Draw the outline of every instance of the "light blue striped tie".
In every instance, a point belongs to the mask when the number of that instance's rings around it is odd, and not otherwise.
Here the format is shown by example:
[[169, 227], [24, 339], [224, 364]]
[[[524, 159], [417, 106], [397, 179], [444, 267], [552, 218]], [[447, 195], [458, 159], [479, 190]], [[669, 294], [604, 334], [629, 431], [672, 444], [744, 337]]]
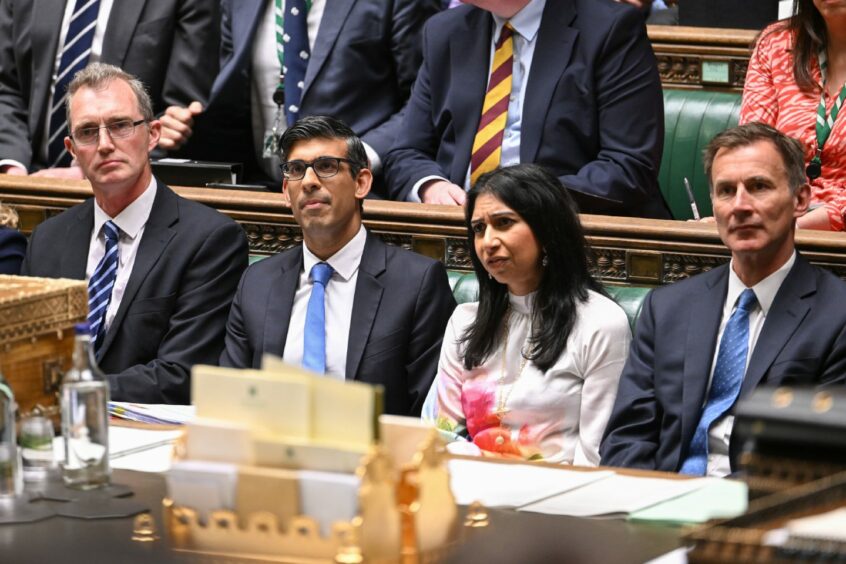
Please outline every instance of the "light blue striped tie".
[[325, 321], [325, 287], [334, 271], [329, 264], [321, 262], [314, 265], [310, 273], [313, 283], [311, 294], [307, 307], [305, 325], [302, 367], [324, 375], [326, 370]]
[[701, 476], [705, 475], [707, 468], [709, 430], [711, 425], [731, 408], [739, 395], [746, 369], [746, 361], [748, 353], [749, 329], [749, 312], [758, 302], [753, 290], [747, 288], [740, 295], [737, 307], [728, 322], [723, 333], [708, 397], [699, 422], [690, 445], [688, 456], [681, 468], [680, 473]]
[[119, 256], [118, 243], [120, 232], [118, 227], [111, 221], [107, 221], [103, 227], [106, 240], [104, 257], [100, 260], [88, 284], [89, 304], [88, 322], [95, 352], [99, 350], [104, 332], [105, 319], [116, 278]]
[[65, 106], [65, 100], [68, 86], [76, 73], [87, 65], [90, 55], [101, 0], [76, 0], [63, 47], [57, 74], [55, 80], [55, 88], [51, 103], [49, 114], [48, 161], [50, 167], [70, 165], [71, 158], [64, 145], [64, 138], [67, 133], [67, 126]]

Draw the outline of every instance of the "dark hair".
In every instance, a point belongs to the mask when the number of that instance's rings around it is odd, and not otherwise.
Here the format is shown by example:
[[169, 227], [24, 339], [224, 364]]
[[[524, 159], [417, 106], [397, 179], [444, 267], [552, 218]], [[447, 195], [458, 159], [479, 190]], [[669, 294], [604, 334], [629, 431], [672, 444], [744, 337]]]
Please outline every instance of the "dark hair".
[[347, 158], [353, 162], [349, 164], [350, 174], [355, 178], [362, 168], [369, 168], [369, 163], [363, 143], [350, 127], [340, 120], [330, 116], [316, 115], [302, 118], [284, 132], [280, 139], [279, 145], [280, 159], [285, 162], [291, 149], [297, 142], [315, 139], [344, 139], [347, 144]]
[[479, 305], [476, 318], [461, 338], [464, 349], [464, 366], [468, 370], [480, 365], [496, 350], [503, 336], [503, 323], [508, 305], [508, 295], [506, 286], [489, 277], [475, 251], [475, 239], [471, 224], [476, 199], [483, 194], [490, 194], [517, 213], [529, 226], [548, 259], [535, 297], [527, 358], [543, 371], [548, 370], [561, 355], [577, 319], [577, 303], [587, 301], [589, 289], [605, 294], [599, 283], [592, 278], [589, 271], [587, 246], [574, 201], [556, 177], [538, 165], [522, 164], [496, 170], [481, 176], [468, 194], [465, 209], [470, 255], [479, 283]]
[[794, 193], [807, 182], [804, 160], [804, 146], [800, 141], [788, 136], [769, 125], [758, 122], [753, 122], [725, 130], [714, 137], [705, 148], [703, 155], [703, 161], [709, 186], [713, 190], [712, 176], [713, 161], [718, 151], [724, 148], [729, 150], [747, 146], [762, 141], [769, 141], [774, 145], [780, 156], [787, 175], [790, 188]]
[[813, 0], [795, 0], [795, 13], [783, 25], [774, 27], [773, 31], [785, 29], [791, 30], [794, 41], [791, 53], [794, 63], [793, 73], [795, 81], [801, 90], [808, 92], [818, 91], [818, 85], [811, 73], [811, 69], [820, 49], [827, 46], [827, 27], [821, 14], [814, 5]]

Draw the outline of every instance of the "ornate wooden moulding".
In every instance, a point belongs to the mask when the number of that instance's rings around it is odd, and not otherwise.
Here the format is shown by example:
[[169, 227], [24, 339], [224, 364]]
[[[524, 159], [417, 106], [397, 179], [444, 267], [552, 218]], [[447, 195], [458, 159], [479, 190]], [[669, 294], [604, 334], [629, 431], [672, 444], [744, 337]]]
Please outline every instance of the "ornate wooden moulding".
[[678, 26], [647, 26], [648, 35], [652, 43], [657, 60], [662, 84], [666, 87], [693, 89], [724, 89], [742, 92], [750, 53], [750, 48], [758, 32], [753, 30], [706, 28]]
[[[720, 241], [714, 224], [613, 217], [582, 214], [582, 223], [594, 253], [593, 269], [605, 283], [641, 285], [657, 285], [671, 283], [707, 270], [729, 260], [729, 252]], [[443, 261], [449, 269], [472, 270], [462, 210], [457, 208], [399, 202], [367, 201], [365, 205], [365, 225], [389, 243], [402, 246]], [[278, 194], [192, 188], [176, 188], [181, 195], [215, 208], [236, 220], [245, 228], [253, 254], [269, 255], [286, 249], [301, 242], [301, 233], [289, 209]], [[0, 200], [16, 207], [21, 216], [22, 230], [28, 233], [41, 221], [91, 196], [90, 188], [86, 182], [11, 177], [0, 175]], [[803, 231], [797, 234], [797, 247], [811, 261], [846, 279], [846, 234]]]

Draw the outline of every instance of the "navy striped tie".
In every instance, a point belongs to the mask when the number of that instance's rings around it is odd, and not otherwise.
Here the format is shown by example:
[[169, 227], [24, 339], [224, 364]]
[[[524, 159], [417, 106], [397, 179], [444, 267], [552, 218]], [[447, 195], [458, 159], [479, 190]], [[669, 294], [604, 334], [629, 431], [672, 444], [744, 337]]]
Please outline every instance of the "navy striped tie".
[[76, 73], [87, 65], [90, 55], [101, 0], [75, 0], [74, 6], [63, 48], [54, 86], [55, 90], [51, 102], [49, 114], [48, 162], [51, 167], [68, 166], [72, 159], [64, 145], [64, 138], [67, 132], [65, 105], [67, 88]]
[[88, 284], [89, 304], [88, 320], [95, 353], [99, 350], [104, 332], [105, 319], [116, 278], [119, 259], [118, 243], [120, 231], [112, 221], [107, 221], [103, 227], [106, 240], [104, 257], [100, 260]]

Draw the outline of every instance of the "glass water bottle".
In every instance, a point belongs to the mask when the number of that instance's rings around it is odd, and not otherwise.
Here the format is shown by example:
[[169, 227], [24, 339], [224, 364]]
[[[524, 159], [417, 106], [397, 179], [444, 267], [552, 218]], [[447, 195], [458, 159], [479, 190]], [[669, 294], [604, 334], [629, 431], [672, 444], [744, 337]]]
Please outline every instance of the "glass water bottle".
[[109, 483], [108, 413], [107, 404], [109, 397], [108, 383], [96, 363], [88, 323], [75, 325], [76, 335], [72, 368], [64, 376], [61, 395], [62, 429], [65, 453], [62, 471], [64, 481], [67, 486], [82, 489], [91, 489], [103, 486]]
[[0, 498], [10, 497], [20, 495], [23, 490], [23, 479], [20, 455], [17, 446], [17, 440], [15, 428], [15, 421], [16, 405], [12, 391], [4, 377], [0, 373]]

